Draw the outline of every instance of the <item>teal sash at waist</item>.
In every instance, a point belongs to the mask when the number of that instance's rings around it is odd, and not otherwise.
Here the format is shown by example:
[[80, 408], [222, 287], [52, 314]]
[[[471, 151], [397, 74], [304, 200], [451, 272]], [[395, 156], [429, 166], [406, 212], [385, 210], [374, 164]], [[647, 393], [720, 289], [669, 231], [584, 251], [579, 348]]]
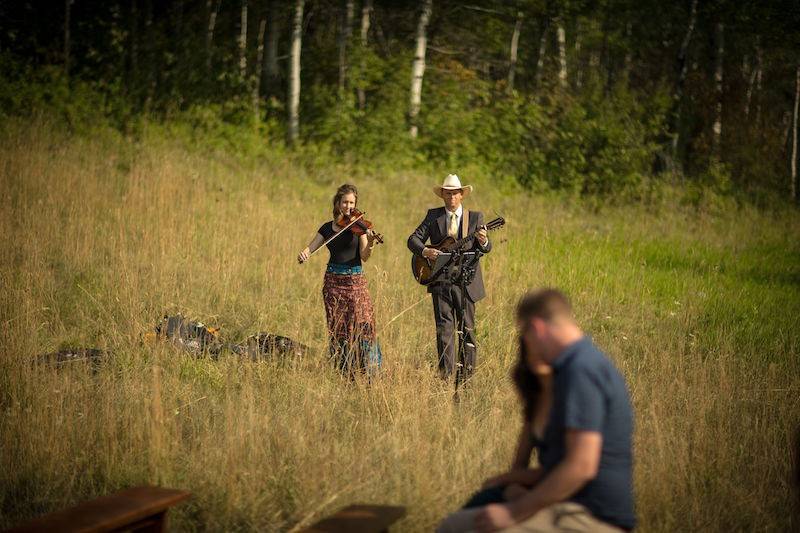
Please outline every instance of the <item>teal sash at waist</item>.
[[328, 263], [326, 270], [327, 273], [331, 273], [341, 275], [347, 275], [362, 274], [362, 266], [359, 265], [355, 266], [333, 263]]

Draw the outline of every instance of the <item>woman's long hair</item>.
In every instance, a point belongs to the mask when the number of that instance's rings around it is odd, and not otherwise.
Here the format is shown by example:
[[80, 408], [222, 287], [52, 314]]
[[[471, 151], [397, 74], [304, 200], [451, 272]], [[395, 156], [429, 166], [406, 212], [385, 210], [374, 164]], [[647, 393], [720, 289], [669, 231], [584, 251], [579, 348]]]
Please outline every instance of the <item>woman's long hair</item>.
[[332, 200], [333, 206], [333, 216], [335, 221], [339, 216], [341, 214], [339, 210], [339, 204], [343, 196], [347, 195], [352, 193], [355, 197], [356, 201], [356, 206], [358, 201], [358, 191], [355, 185], [345, 183], [338, 188], [336, 193]]
[[512, 377], [522, 404], [525, 420], [532, 421], [534, 418], [542, 387], [539, 379], [529, 368], [526, 361], [526, 352], [523, 338], [519, 337], [518, 360], [512, 371]]

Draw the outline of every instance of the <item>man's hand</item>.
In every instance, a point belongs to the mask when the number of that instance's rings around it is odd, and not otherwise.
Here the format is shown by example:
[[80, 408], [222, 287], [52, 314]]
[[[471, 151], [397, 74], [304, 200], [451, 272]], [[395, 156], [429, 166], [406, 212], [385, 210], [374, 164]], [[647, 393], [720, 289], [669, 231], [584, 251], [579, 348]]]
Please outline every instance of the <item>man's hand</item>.
[[518, 499], [523, 496], [527, 494], [529, 489], [520, 484], [514, 483], [509, 485], [504, 489], [503, 494], [503, 498], [508, 502]]
[[491, 504], [483, 508], [483, 509], [475, 518], [475, 529], [479, 532], [491, 532], [501, 530], [513, 526], [516, 522], [508, 505], [500, 504]]
[[485, 246], [488, 241], [488, 237], [486, 227], [482, 225], [482, 228], [476, 233], [476, 237], [479, 242], [481, 246]]
[[430, 260], [435, 260], [436, 258], [440, 253], [439, 251], [433, 248], [425, 247], [422, 252], [423, 257]]

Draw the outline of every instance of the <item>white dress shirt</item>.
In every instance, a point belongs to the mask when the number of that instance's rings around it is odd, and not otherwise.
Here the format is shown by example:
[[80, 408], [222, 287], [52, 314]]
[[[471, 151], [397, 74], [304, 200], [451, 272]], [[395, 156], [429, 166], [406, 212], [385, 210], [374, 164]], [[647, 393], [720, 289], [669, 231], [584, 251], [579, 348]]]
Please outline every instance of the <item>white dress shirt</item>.
[[[458, 233], [461, 229], [463, 210], [463, 206], [459, 205], [455, 212], [456, 218], [456, 228], [457, 228], [455, 237], [458, 238]], [[453, 212], [446, 208], [447, 218], [448, 228], [449, 226], [450, 217]]]
[[[461, 230], [462, 226], [463, 206], [459, 205], [455, 212], [457, 221], [457, 226], [456, 238], [458, 238], [458, 235]], [[454, 213], [446, 208], [445, 208], [448, 219], [447, 222], [449, 225], [449, 218], [451, 213]], [[488, 244], [488, 234], [486, 243]], [[480, 246], [480, 243], [480, 242], [476, 240]], [[485, 244], [481, 245], [481, 246], [485, 246]]]

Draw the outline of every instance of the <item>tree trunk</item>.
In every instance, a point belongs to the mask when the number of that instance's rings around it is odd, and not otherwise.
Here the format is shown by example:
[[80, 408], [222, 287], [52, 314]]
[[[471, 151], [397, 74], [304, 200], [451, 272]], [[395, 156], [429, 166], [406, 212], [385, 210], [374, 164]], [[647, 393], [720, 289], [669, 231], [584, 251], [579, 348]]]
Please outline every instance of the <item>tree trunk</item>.
[[756, 39], [755, 66], [751, 68], [749, 57], [746, 63], [746, 67], [743, 67], [743, 74], [747, 81], [747, 88], [745, 94], [745, 105], [744, 110], [745, 118], [749, 120], [751, 107], [753, 101], [754, 87], [757, 87], [756, 96], [757, 108], [756, 119], [755, 123], [758, 124], [758, 118], [760, 118], [760, 106], [758, 102], [758, 93], [761, 87], [762, 71], [762, 53], [760, 45], [760, 36], [757, 36]]
[[185, 57], [185, 45], [186, 41], [184, 33], [185, 32], [184, 23], [184, 4], [183, 0], [176, 0], [174, 13], [175, 19], [176, 37], [174, 41], [174, 58], [170, 61], [171, 83], [177, 94], [181, 94], [179, 83], [175, 78], [182, 76]]
[[247, 75], [247, 47], [248, 13], [248, 4], [247, 0], [242, 0], [241, 6], [240, 23], [240, 30], [238, 42], [239, 56], [239, 70], [241, 79], [246, 81]]
[[546, 52], [547, 37], [549, 26], [549, 20], [545, 19], [542, 25], [537, 58], [536, 71], [534, 81], [535, 86], [538, 87], [541, 81], [544, 67], [544, 60]]
[[632, 27], [632, 23], [628, 22], [626, 25], [626, 49], [623, 66], [624, 70], [623, 75], [625, 85], [629, 84], [633, 61]]
[[792, 201], [796, 202], [798, 197], [797, 190], [798, 185], [797, 180], [798, 137], [798, 114], [800, 102], [800, 64], [796, 68], [795, 93], [792, 123], [792, 144], [791, 153], [790, 176], [791, 180], [790, 187], [790, 193]]
[[[373, 4], [372, 0], [364, 0], [363, 2], [361, 16], [360, 42], [363, 49], [366, 49], [369, 29], [371, 21], [371, 13], [373, 8]], [[359, 84], [357, 91], [359, 109], [363, 111], [366, 105], [366, 96], [363, 84]], [[362, 77], [366, 67], [362, 60], [361, 71], [362, 69]]]
[[425, 60], [427, 44], [427, 27], [431, 16], [432, 8], [432, 0], [422, 0], [422, 10], [418, 22], [416, 34], [416, 44], [415, 55], [412, 67], [412, 74], [410, 96], [409, 116], [410, 128], [409, 133], [412, 138], [418, 137], [418, 127], [417, 120], [421, 104], [421, 95], [422, 85], [425, 68]]
[[507, 87], [510, 94], [514, 91], [515, 72], [518, 54], [518, 46], [521, 29], [523, 21], [523, 12], [518, 10], [510, 46], [510, 56]]
[[696, 23], [698, 0], [692, 0], [690, 11], [689, 19], [686, 32], [679, 51], [678, 60], [678, 77], [675, 90], [673, 94], [673, 106], [671, 131], [672, 139], [672, 154], [674, 159], [677, 155], [680, 133], [683, 91], [688, 70], [688, 51], [689, 47]]
[[272, 93], [272, 86], [279, 77], [278, 56], [279, 32], [279, 13], [277, 7], [277, 0], [270, 0], [269, 4], [268, 19], [268, 26], [266, 48], [266, 75], [268, 83], [268, 91]]
[[339, 39], [339, 87], [340, 95], [344, 93], [347, 75], [347, 48], [352, 36], [352, 30], [354, 18], [354, 0], [344, 0], [344, 12], [342, 16], [342, 23], [340, 28]]
[[266, 25], [266, 20], [262, 18], [259, 24], [259, 30], [257, 38], [257, 53], [255, 65], [255, 72], [252, 81], [252, 97], [253, 109], [257, 124], [260, 119], [260, 112], [261, 84], [263, 64], [264, 46], [264, 41]]
[[206, 0], [206, 6], [208, 17], [205, 44], [205, 64], [207, 76], [210, 76], [212, 63], [212, 45], [216, 23], [218, 13], [221, 6], [222, 0]]
[[288, 92], [288, 140], [290, 144], [295, 143], [299, 135], [299, 111], [300, 89], [300, 75], [301, 65], [300, 58], [301, 52], [304, 0], [295, 0], [294, 14], [293, 16], [290, 55], [289, 85]]
[[723, 90], [724, 56], [724, 23], [718, 22], [715, 26], [715, 39], [716, 43], [715, 66], [714, 81], [715, 79], [715, 111], [714, 120], [712, 128], [712, 155], [718, 159], [720, 155], [721, 139], [722, 134]]
[[139, 52], [138, 48], [139, 32], [138, 23], [139, 25], [138, 9], [136, 0], [131, 0], [130, 7], [130, 56], [131, 78], [130, 83], [132, 87], [138, 88], [139, 80], [138, 70], [139, 60]]
[[70, 49], [71, 43], [70, 39], [71, 9], [72, 0], [65, 0], [64, 38], [64, 47], [63, 51], [64, 59], [64, 72], [67, 77], [69, 76], [70, 64]]
[[566, 59], [566, 42], [565, 29], [563, 23], [563, 21], [560, 17], [557, 21], [557, 38], [559, 57], [559, 83], [562, 88], [567, 88], [568, 84], [567, 57]]
[[581, 57], [581, 33], [582, 31], [580, 19], [576, 23], [574, 50], [574, 54], [575, 60], [573, 69], [576, 89], [581, 89], [583, 80], [583, 63]]
[[155, 37], [153, 27], [153, 9], [152, 0], [145, 0], [144, 47], [146, 66], [146, 96], [144, 105], [145, 113], [149, 113], [151, 106], [156, 94], [156, 80], [158, 67], [156, 63], [157, 50], [155, 44]]
[[756, 60], [756, 92], [755, 96], [756, 110], [755, 123], [758, 128], [760, 123], [761, 113], [761, 99], [763, 62], [763, 52], [760, 43], [760, 37], [757, 37]]

